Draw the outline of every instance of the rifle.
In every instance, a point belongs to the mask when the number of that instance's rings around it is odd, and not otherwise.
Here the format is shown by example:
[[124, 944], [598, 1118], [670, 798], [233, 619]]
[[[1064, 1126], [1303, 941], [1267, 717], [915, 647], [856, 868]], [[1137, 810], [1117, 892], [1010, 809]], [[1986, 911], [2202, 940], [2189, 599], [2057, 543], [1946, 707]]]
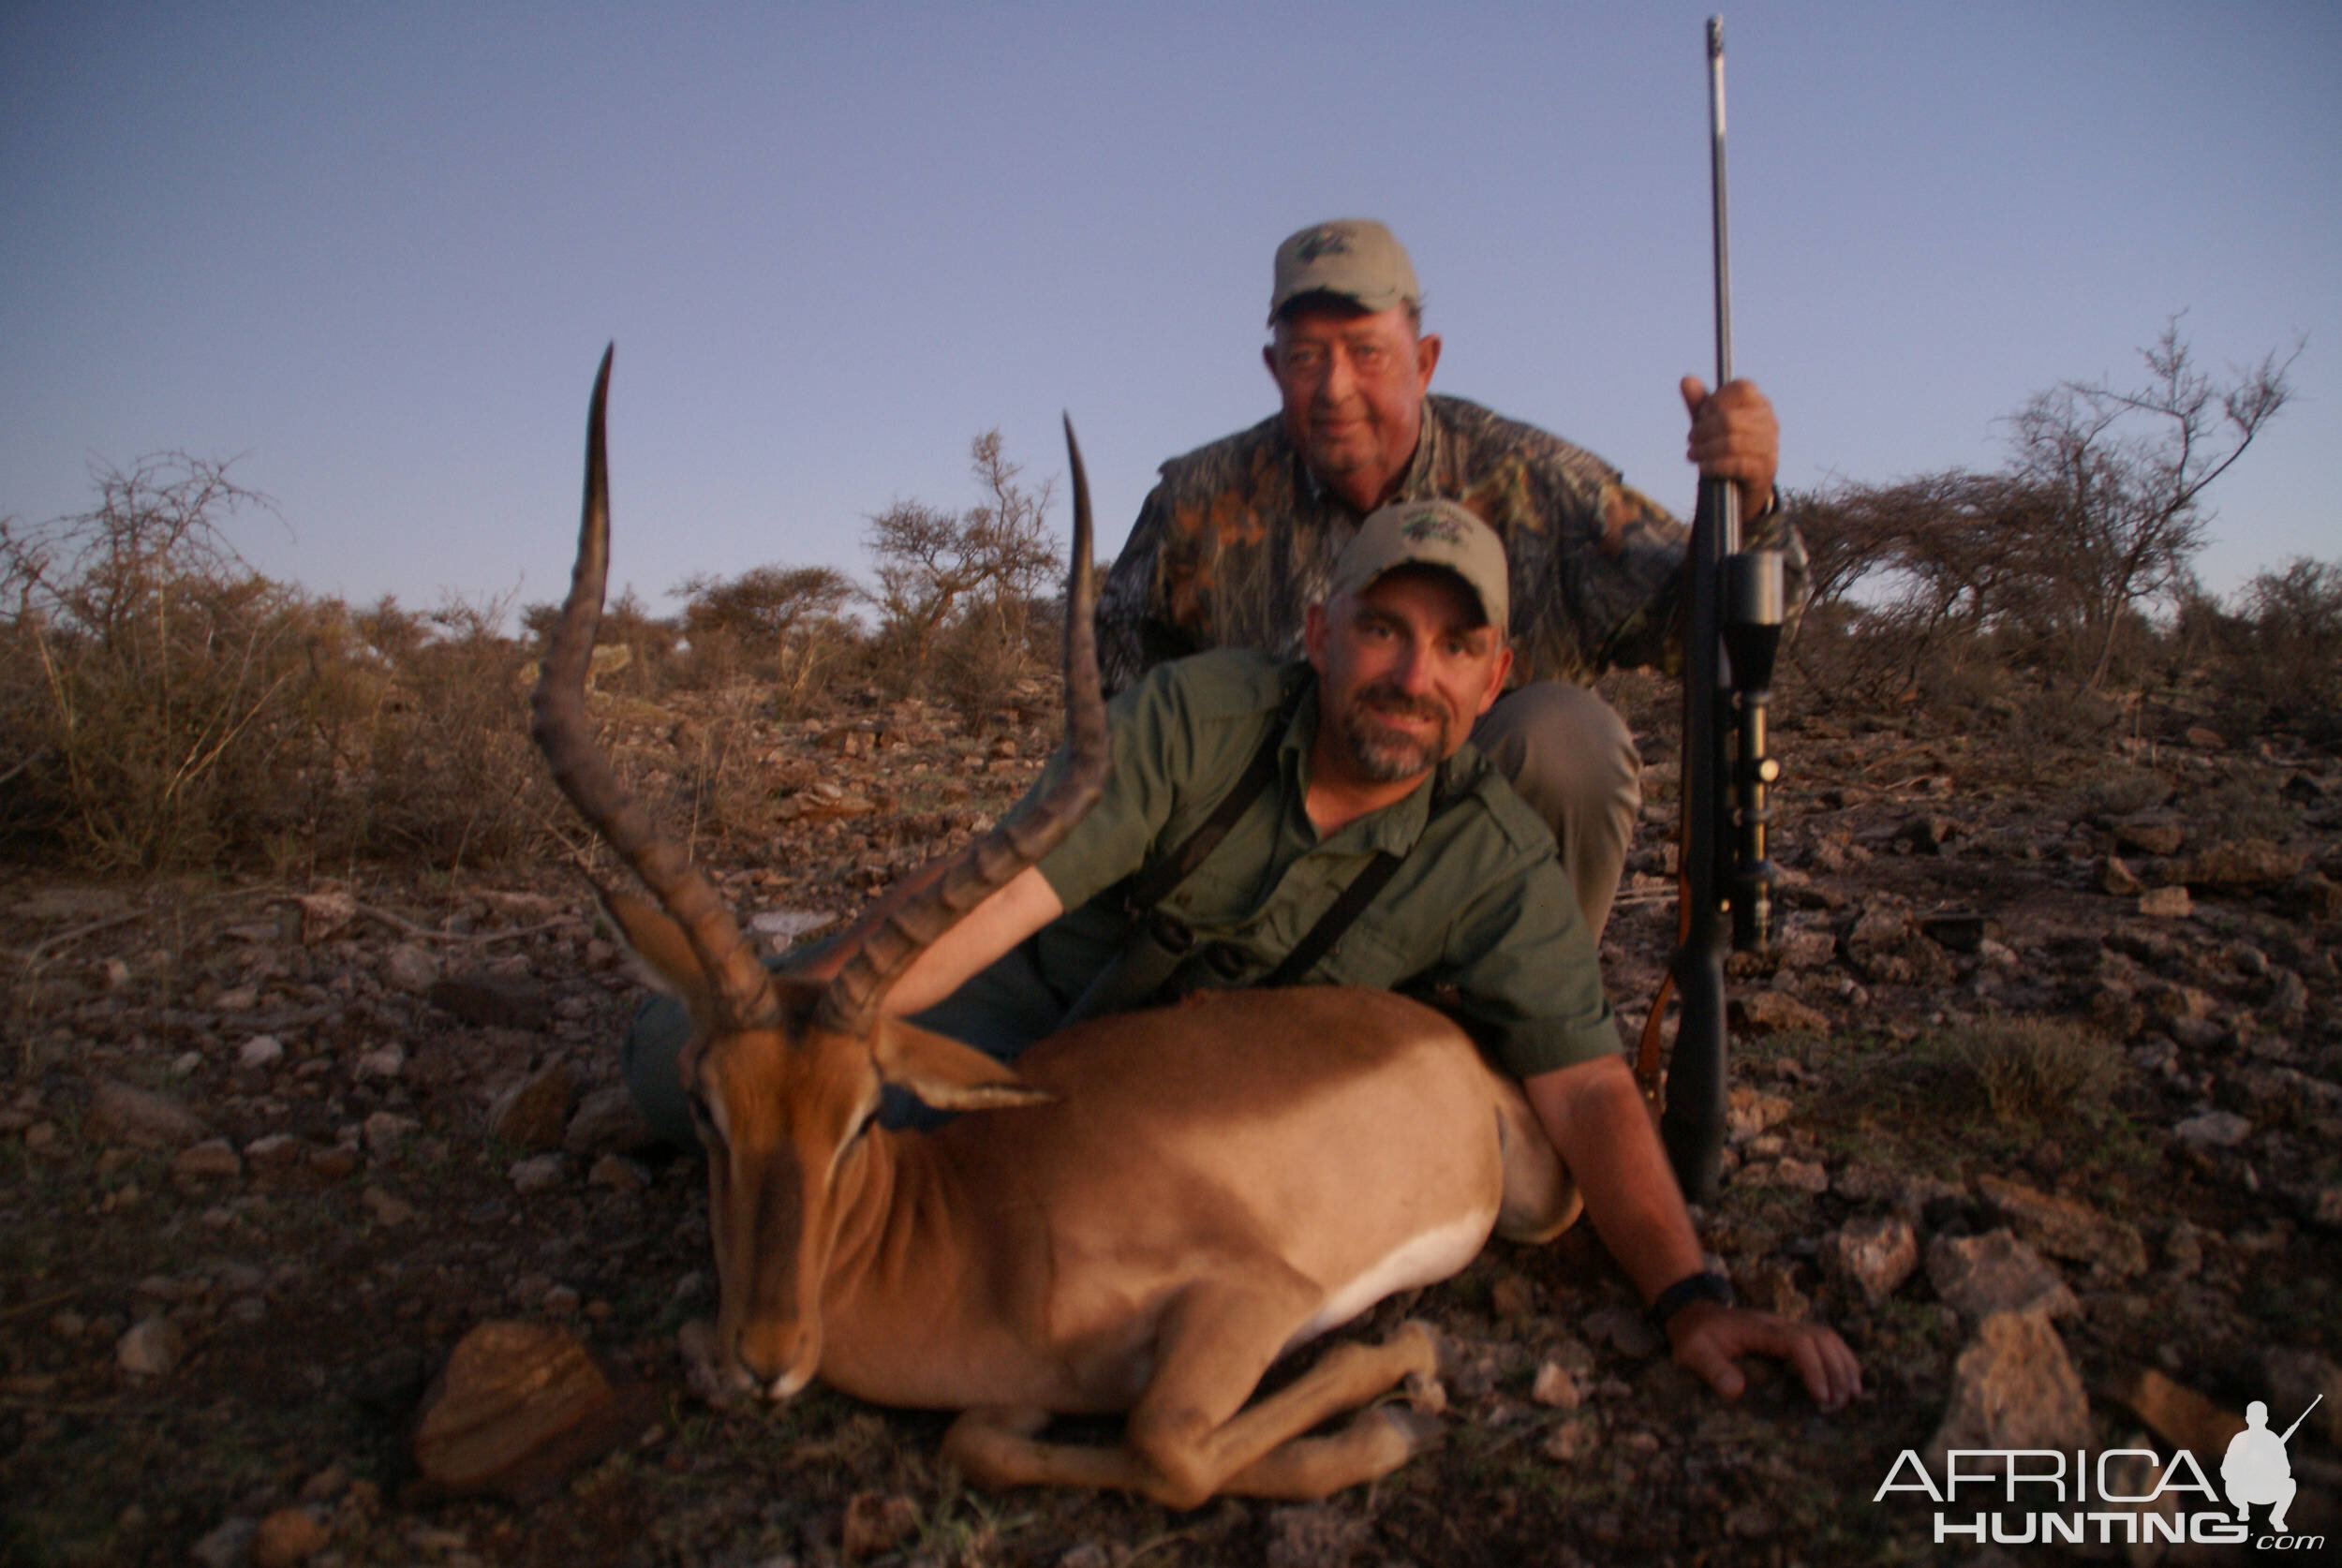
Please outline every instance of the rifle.
[[[1646, 1093], [1660, 1109], [1660, 1134], [1679, 1183], [1689, 1201], [1707, 1202], [1716, 1191], [1727, 1109], [1727, 1017], [1724, 968], [1727, 948], [1761, 953], [1770, 940], [1772, 868], [1767, 857], [1768, 792], [1781, 770], [1766, 753], [1769, 690], [1783, 622], [1782, 566], [1777, 551], [1742, 549], [1738, 492], [1730, 481], [1702, 479], [1685, 567], [1685, 647], [1677, 946], [1646, 1026], [1638, 1068]], [[1710, 103], [1717, 390], [1732, 380], [1727, 202], [1722, 20], [1707, 22]], [[1656, 1066], [1659, 1032], [1670, 986], [1680, 998], [1679, 1023], [1663, 1088]]]

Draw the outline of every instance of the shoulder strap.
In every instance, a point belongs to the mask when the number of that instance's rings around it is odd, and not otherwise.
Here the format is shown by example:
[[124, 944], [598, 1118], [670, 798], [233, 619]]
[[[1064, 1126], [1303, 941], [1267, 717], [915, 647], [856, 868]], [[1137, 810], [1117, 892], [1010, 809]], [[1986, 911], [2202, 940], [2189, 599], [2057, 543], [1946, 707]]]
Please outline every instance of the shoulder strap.
[[1171, 854], [1144, 868], [1132, 879], [1123, 903], [1127, 911], [1134, 916], [1149, 912], [1200, 866], [1251, 806], [1268, 789], [1278, 777], [1280, 749], [1296, 707], [1297, 692], [1282, 703], [1248, 767], [1202, 824]]
[[1386, 850], [1379, 851], [1272, 972], [1255, 984], [1265, 988], [1297, 984], [1334, 944], [1342, 933], [1372, 901], [1398, 868], [1401, 857]]

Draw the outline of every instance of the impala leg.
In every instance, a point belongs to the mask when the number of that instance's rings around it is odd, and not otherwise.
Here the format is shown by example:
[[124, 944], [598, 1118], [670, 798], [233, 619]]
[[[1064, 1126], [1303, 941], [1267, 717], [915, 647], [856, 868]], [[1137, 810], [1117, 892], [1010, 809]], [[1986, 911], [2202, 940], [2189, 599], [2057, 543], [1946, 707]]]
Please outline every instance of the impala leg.
[[[1132, 1415], [1127, 1441], [1160, 1474], [1149, 1494], [1173, 1507], [1193, 1507], [1243, 1476], [1242, 1491], [1260, 1496], [1316, 1497], [1387, 1472], [1419, 1447], [1419, 1434], [1374, 1416], [1329, 1438], [1313, 1440], [1265, 1465], [1263, 1461], [1334, 1414], [1363, 1406], [1411, 1377], [1436, 1378], [1437, 1350], [1429, 1327], [1411, 1321], [1380, 1345], [1346, 1344], [1333, 1348], [1305, 1373], [1278, 1393], [1218, 1420], [1198, 1398], [1197, 1373], [1209, 1379], [1203, 1387], [1224, 1386], [1225, 1346], [1202, 1345], [1200, 1365], [1191, 1361], [1190, 1332], [1163, 1346], [1157, 1376]], [[1255, 1383], [1266, 1364], [1250, 1371], [1245, 1392]]]
[[1407, 1409], [1386, 1405], [1364, 1410], [1338, 1431], [1324, 1437], [1297, 1437], [1287, 1441], [1225, 1480], [1220, 1493], [1294, 1501], [1316, 1501], [1343, 1488], [1379, 1478], [1437, 1443], [1441, 1431], [1436, 1418]]
[[997, 1408], [970, 1408], [956, 1420], [942, 1440], [941, 1454], [971, 1482], [988, 1490], [1026, 1485], [1084, 1487], [1102, 1490], [1146, 1491], [1155, 1475], [1129, 1448], [1043, 1442], [1036, 1435], [1051, 1418], [1045, 1410]]

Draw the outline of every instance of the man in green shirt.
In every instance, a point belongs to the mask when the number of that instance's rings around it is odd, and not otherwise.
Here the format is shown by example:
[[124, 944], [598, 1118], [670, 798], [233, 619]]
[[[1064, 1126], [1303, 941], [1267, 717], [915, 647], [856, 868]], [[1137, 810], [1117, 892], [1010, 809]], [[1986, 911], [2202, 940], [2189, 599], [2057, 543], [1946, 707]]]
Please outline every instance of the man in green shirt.
[[[1752, 1350], [1791, 1359], [1818, 1404], [1835, 1409], [1860, 1389], [1853, 1354], [1830, 1330], [1730, 1308], [1728, 1287], [1704, 1268], [1701, 1250], [1603, 998], [1593, 940], [1559, 868], [1552, 836], [1468, 742], [1471, 728], [1502, 693], [1511, 664], [1505, 550], [1490, 529], [1451, 501], [1389, 506], [1366, 520], [1334, 568], [1328, 597], [1307, 612], [1304, 666], [1284, 667], [1258, 654], [1229, 650], [1167, 665], [1118, 698], [1110, 715], [1112, 767], [1103, 798], [1058, 849], [1014, 878], [925, 950], [891, 986], [884, 1010], [1007, 1057], [1052, 1031], [1079, 1007], [1141, 1005], [1204, 986], [1300, 983], [1361, 984], [1422, 993], [1459, 1018], [1521, 1083], [1604, 1241], [1665, 1324], [1679, 1360], [1730, 1398], [1743, 1386], [1736, 1358]], [[638, 1018], [627, 1069], [648, 1110], [675, 1093], [674, 1058], [685, 1024]], [[1175, 879], [1149, 877], [1149, 867], [1178, 853], [1244, 777], [1265, 779], [1210, 851]], [[1370, 872], [1381, 880], [1345, 927], [1296, 974], [1292, 959]], [[1133, 907], [1133, 880], [1171, 885]], [[828, 965], [815, 957], [798, 972], [821, 980]]]

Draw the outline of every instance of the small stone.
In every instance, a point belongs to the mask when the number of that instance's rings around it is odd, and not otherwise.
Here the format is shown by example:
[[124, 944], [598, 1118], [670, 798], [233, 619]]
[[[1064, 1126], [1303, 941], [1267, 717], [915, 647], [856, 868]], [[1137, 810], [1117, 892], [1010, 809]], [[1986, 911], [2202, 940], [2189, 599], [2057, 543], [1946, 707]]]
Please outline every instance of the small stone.
[[400, 1044], [393, 1043], [360, 1055], [356, 1066], [356, 1076], [362, 1080], [370, 1079], [396, 1080], [403, 1072], [406, 1065], [406, 1053]]
[[335, 1180], [354, 1174], [362, 1163], [354, 1146], [338, 1144], [334, 1146], [315, 1149], [308, 1156], [308, 1168], [313, 1175], [328, 1180]]
[[1928, 1250], [1926, 1265], [1930, 1282], [1940, 1299], [1967, 1317], [1979, 1320], [1996, 1313], [2031, 1310], [2060, 1317], [2079, 1310], [2079, 1301], [2053, 1267], [2006, 1228], [1972, 1237], [1937, 1236]]
[[2152, 889], [2140, 896], [2136, 911], [2142, 917], [2160, 919], [2183, 919], [2192, 915], [2192, 901], [2186, 885], [2174, 885]]
[[380, 1156], [393, 1151], [403, 1139], [420, 1131], [422, 1125], [418, 1119], [388, 1111], [379, 1111], [370, 1114], [362, 1125], [361, 1136], [367, 1150], [374, 1155]]
[[508, 1176], [516, 1191], [523, 1195], [535, 1195], [558, 1189], [568, 1177], [568, 1158], [560, 1153], [548, 1153], [530, 1157], [515, 1161], [509, 1167]]
[[504, 1090], [491, 1103], [489, 1115], [490, 1133], [498, 1140], [521, 1148], [546, 1150], [561, 1148], [574, 1088], [568, 1070], [556, 1065], [541, 1070]]
[[651, 1178], [650, 1172], [639, 1162], [616, 1155], [605, 1154], [596, 1159], [588, 1173], [588, 1185], [623, 1193], [640, 1192], [647, 1188]]
[[131, 980], [131, 971], [127, 963], [119, 957], [109, 957], [97, 962], [93, 970], [101, 987], [109, 991], [118, 991], [126, 986]]
[[2077, 1450], [2091, 1442], [2088, 1398], [2061, 1339], [2044, 1314], [2000, 1312], [1986, 1316], [1955, 1365], [1953, 1391], [1946, 1413], [1925, 1454], [1929, 1468], [1940, 1471], [1949, 1449], [1985, 1451], [2019, 1449]]
[[1818, 1161], [1785, 1157], [1776, 1163], [1773, 1184], [1816, 1195], [1828, 1191], [1829, 1177], [1825, 1167]]
[[2215, 1110], [2187, 1118], [2178, 1123], [2172, 1130], [2181, 1142], [2199, 1148], [2231, 1148], [2244, 1142], [2252, 1132], [2254, 1124], [2243, 1117], [2225, 1110]]
[[285, 1049], [280, 1040], [269, 1035], [257, 1035], [245, 1041], [238, 1052], [238, 1065], [246, 1070], [262, 1070], [281, 1062], [285, 1056]]
[[2117, 897], [2136, 897], [2148, 890], [2122, 858], [2109, 855], [2102, 862], [2099, 870], [2099, 886], [2103, 892]]
[[1521, 1276], [1508, 1273], [1500, 1278], [1490, 1289], [1490, 1305], [1499, 1320], [1516, 1322], [1531, 1317], [1534, 1309], [1534, 1286]]
[[438, 961], [422, 947], [412, 943], [405, 943], [392, 949], [384, 960], [383, 981], [393, 988], [412, 994], [426, 994], [439, 977]]
[[308, 895], [297, 895], [295, 901], [300, 910], [300, 936], [304, 945], [315, 945], [331, 938], [351, 923], [357, 917], [358, 908], [354, 895], [345, 889], [329, 888]]
[[245, 1146], [242, 1155], [246, 1164], [256, 1172], [279, 1172], [295, 1168], [305, 1162], [310, 1147], [301, 1139], [287, 1133], [272, 1133], [254, 1140]]
[[361, 1203], [378, 1222], [387, 1227], [402, 1226], [411, 1220], [417, 1213], [412, 1206], [378, 1187], [368, 1186], [361, 1194]]
[[142, 1319], [125, 1333], [115, 1346], [116, 1364], [125, 1372], [134, 1377], [164, 1376], [175, 1368], [185, 1353], [185, 1336], [178, 1326], [169, 1319], [158, 1315]]
[[2200, 1272], [2202, 1265], [2202, 1230], [2181, 1218], [2172, 1221], [2164, 1237], [2163, 1251], [2167, 1269], [2175, 1276], [2187, 1279]]
[[1576, 1410], [1584, 1400], [1586, 1389], [1582, 1376], [1554, 1360], [1546, 1360], [1539, 1365], [1532, 1388], [1532, 1398], [1538, 1404], [1564, 1410]]
[[1856, 1284], [1872, 1306], [1885, 1301], [1917, 1270], [1920, 1254], [1912, 1225], [1898, 1217], [1854, 1219], [1826, 1240], [1823, 1252], [1825, 1265]]
[[914, 1534], [919, 1525], [916, 1502], [907, 1496], [865, 1491], [856, 1493], [848, 1501], [841, 1525], [840, 1550], [849, 1561], [876, 1556], [890, 1550]]
[[336, 1461], [308, 1479], [300, 1489], [300, 1500], [306, 1502], [333, 1502], [350, 1488], [351, 1479], [348, 1466]]
[[1589, 1337], [1608, 1342], [1620, 1354], [1632, 1359], [1647, 1358], [1659, 1351], [1664, 1343], [1660, 1333], [1640, 1311], [1608, 1306], [1588, 1313], [1579, 1326]]
[[197, 1541], [189, 1550], [190, 1557], [203, 1568], [238, 1568], [248, 1560], [249, 1549], [257, 1532], [257, 1521], [245, 1516], [234, 1516], [226, 1520]]
[[427, 998], [436, 1006], [470, 1025], [540, 1032], [549, 1025], [552, 1015], [545, 988], [532, 981], [475, 971], [442, 978], [428, 986]]
[[1572, 1464], [1593, 1453], [1599, 1443], [1598, 1428], [1593, 1418], [1579, 1417], [1559, 1423], [1540, 1446], [1542, 1454], [1559, 1463]]
[[1735, 995], [1729, 1004], [1730, 1020], [1735, 1029], [1757, 1037], [1785, 1033], [1806, 1033], [1826, 1036], [1830, 1033], [1830, 1020], [1821, 1013], [1786, 993], [1776, 990], [1760, 990]]
[[623, 1084], [606, 1086], [589, 1092], [581, 1099], [559, 1145], [571, 1154], [582, 1158], [600, 1154], [634, 1154], [653, 1147], [659, 1141], [630, 1090]]
[[143, 1147], [182, 1146], [211, 1137], [211, 1131], [201, 1118], [164, 1097], [112, 1081], [99, 1079], [93, 1087], [93, 1099], [83, 1124], [84, 1134], [98, 1142], [123, 1142]]
[[2116, 820], [2112, 826], [2117, 844], [2153, 856], [2167, 857], [2177, 853], [2186, 839], [2185, 821], [2171, 811], [2157, 808]]
[[549, 1288], [541, 1299], [541, 1306], [548, 1314], [556, 1316], [569, 1316], [578, 1310], [581, 1299], [579, 1292], [571, 1286], [557, 1284]]
[[2307, 1206], [2311, 1222], [2325, 1229], [2342, 1231], [2342, 1184], [2327, 1184], [2318, 1189], [2308, 1201]]
[[1793, 1112], [1791, 1102], [1778, 1095], [1764, 1094], [1743, 1086], [1731, 1088], [1728, 1095], [1727, 1116], [1727, 1141], [1734, 1146], [1745, 1145], [1787, 1118]]
[[231, 1145], [225, 1138], [212, 1138], [197, 1144], [184, 1150], [173, 1160], [171, 1168], [174, 1177], [188, 1180], [214, 1179], [230, 1179], [242, 1175], [242, 1161]]
[[285, 1507], [271, 1513], [260, 1521], [251, 1544], [252, 1560], [257, 1568], [294, 1568], [320, 1551], [330, 1543], [330, 1531], [304, 1507]]

